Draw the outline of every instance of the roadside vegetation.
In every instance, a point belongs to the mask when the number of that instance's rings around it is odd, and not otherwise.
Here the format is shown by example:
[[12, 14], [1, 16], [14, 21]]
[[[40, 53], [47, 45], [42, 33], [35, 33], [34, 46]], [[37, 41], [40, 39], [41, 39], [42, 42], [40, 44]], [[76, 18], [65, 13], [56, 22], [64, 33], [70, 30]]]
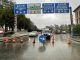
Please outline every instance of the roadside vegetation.
[[80, 36], [80, 24], [77, 24], [73, 26], [73, 36]]
[[[14, 26], [15, 22], [14, 18], [15, 20], [14, 9], [14, 5], [11, 1], [9, 5], [7, 1], [8, 0], [4, 0], [4, 4], [3, 4], [1, 8], [0, 6], [0, 27], [3, 28], [5, 32], [10, 31], [14, 31]], [[34, 23], [29, 19], [31, 18], [26, 18], [25, 15], [17, 15], [17, 27], [20, 32], [22, 29], [29, 31], [36, 30], [37, 30], [36, 24], [35, 26]], [[6, 28], [4, 28], [4, 27], [5, 27]]]

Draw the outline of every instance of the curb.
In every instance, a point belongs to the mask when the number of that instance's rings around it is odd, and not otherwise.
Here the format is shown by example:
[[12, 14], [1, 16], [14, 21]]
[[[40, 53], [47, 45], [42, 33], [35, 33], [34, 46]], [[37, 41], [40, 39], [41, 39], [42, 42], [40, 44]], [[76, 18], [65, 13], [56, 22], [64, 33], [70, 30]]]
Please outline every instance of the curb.
[[76, 42], [80, 42], [80, 40], [79, 40], [72, 38], [71, 39], [71, 40]]

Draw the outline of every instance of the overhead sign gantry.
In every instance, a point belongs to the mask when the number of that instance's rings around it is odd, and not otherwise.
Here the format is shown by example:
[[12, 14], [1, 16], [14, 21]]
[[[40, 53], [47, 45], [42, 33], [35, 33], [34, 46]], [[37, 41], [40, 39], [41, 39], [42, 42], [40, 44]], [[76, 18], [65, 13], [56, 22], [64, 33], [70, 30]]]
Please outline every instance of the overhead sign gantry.
[[[16, 25], [15, 23], [15, 29], [18, 29], [17, 28], [17, 15], [24, 14], [48, 14], [61, 13], [71, 13], [70, 9], [71, 11], [71, 6], [70, 8], [69, 3], [41, 3], [43, 4], [39, 3], [30, 3], [28, 4], [14, 4], [14, 9], [15, 19], [16, 23], [15, 21]], [[71, 23], [73, 23], [72, 20]], [[71, 17], [71, 14], [70, 15]], [[16, 31], [17, 31], [18, 30], [16, 30]]]
[[[41, 3], [43, 4], [39, 3], [31, 3], [29, 4], [15, 4], [14, 7], [14, 13], [17, 14], [41, 14], [41, 12], [44, 14], [53, 13], [69, 13], [70, 10], [69, 3]], [[42, 10], [42, 11], [41, 11], [41, 10]]]

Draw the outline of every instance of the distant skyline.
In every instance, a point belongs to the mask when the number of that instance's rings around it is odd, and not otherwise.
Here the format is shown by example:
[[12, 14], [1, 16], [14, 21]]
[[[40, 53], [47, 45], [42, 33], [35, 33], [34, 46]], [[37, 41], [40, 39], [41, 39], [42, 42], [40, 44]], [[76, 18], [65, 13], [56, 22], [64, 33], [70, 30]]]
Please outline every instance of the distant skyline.
[[[59, 25], [64, 24], [70, 24], [70, 17], [69, 13], [64, 13], [66, 14], [26, 14], [26, 17], [31, 19], [32, 22], [39, 28], [43, 28], [43, 27], [57, 24]], [[60, 3], [61, 2], [66, 3], [70, 3], [70, 5], [72, 8], [73, 11], [79, 4], [80, 6], [80, 1], [72, 0], [15, 0], [17, 4], [18, 2], [18, 4], [21, 3], [19, 4], [30, 3], [47, 3], [45, 2], [50, 3]], [[75, 21], [75, 17], [73, 12], [73, 18]]]

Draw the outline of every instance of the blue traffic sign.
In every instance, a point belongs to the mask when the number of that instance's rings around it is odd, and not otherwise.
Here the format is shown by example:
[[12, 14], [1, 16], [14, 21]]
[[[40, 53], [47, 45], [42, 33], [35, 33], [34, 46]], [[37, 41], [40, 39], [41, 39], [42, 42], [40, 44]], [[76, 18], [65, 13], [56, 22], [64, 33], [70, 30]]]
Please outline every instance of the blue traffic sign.
[[14, 14], [27, 14], [27, 4], [15, 4], [14, 7]]
[[69, 3], [55, 3], [55, 13], [69, 13]]
[[43, 35], [42, 34], [39, 38], [39, 40], [41, 43], [45, 43], [46, 37]]
[[42, 9], [43, 13], [54, 13], [54, 3], [43, 3], [42, 5]]

